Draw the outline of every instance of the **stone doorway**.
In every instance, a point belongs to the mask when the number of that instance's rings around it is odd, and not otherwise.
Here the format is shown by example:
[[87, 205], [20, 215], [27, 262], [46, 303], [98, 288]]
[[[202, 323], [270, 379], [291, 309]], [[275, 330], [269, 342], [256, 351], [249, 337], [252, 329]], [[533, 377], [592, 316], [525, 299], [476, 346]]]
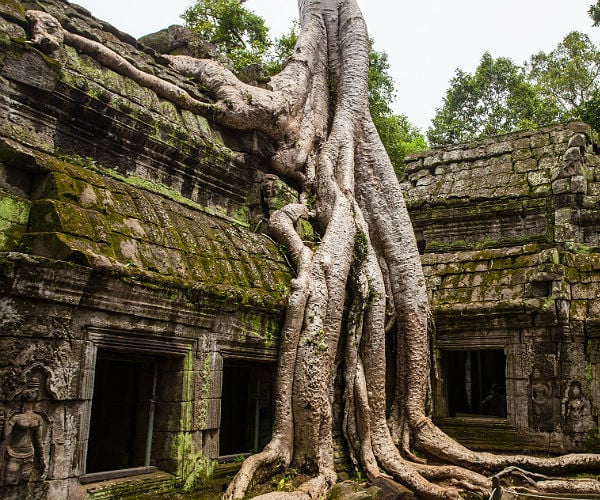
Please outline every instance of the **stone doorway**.
[[445, 375], [448, 410], [448, 416], [453, 417], [475, 415], [485, 415], [502, 418], [506, 418], [506, 358], [503, 350], [481, 350], [465, 351], [443, 351], [442, 359]]
[[271, 436], [273, 413], [273, 403], [272, 399], [275, 376], [275, 365], [270, 363], [246, 364], [225, 361], [223, 368], [223, 386], [221, 400], [221, 423], [219, 437], [219, 454], [221, 458], [246, 454], [255, 451], [261, 450], [269, 441]]
[[159, 374], [159, 362], [156, 358], [99, 350], [96, 360], [86, 467], [86, 474], [126, 469], [150, 465], [156, 398], [156, 391]]

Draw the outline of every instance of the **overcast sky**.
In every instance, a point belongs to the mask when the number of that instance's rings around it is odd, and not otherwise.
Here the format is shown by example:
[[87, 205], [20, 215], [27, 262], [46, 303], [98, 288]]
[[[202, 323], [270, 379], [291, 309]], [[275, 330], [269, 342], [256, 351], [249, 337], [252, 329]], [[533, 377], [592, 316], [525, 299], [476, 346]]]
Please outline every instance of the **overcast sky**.
[[[587, 11], [593, 0], [426, 0], [412, 1], [390, 0], [358, 0], [377, 49], [388, 53], [398, 95], [394, 108], [398, 112], [403, 113], [424, 132], [428, 127], [437, 107], [441, 106], [449, 81], [457, 68], [471, 72], [476, 68], [484, 52], [489, 51], [495, 57], [509, 57], [521, 65], [532, 54], [541, 50], [549, 52], [572, 30], [587, 32], [596, 44], [600, 44], [600, 28], [592, 28]], [[86, 7], [97, 17], [136, 37], [182, 22], [180, 15], [194, 0], [79, 0], [74, 2]], [[275, 36], [286, 31], [292, 19], [297, 16], [297, 2], [293, 0], [247, 0], [246, 6], [264, 18]]]

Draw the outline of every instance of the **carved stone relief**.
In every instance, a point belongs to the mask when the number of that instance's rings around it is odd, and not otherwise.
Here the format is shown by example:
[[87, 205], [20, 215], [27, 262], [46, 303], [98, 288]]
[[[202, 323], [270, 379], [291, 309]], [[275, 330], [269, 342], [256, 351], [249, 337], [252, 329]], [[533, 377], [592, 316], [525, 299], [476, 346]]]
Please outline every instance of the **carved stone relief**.
[[552, 432], [554, 429], [555, 418], [554, 411], [554, 400], [555, 394], [552, 373], [549, 368], [548, 363], [544, 363], [541, 358], [534, 365], [530, 376], [529, 389], [529, 426], [531, 430], [538, 432]]
[[563, 410], [564, 432], [568, 434], [577, 446], [585, 444], [586, 436], [587, 432], [597, 427], [592, 416], [591, 403], [583, 394], [582, 385], [579, 381], [575, 380], [569, 384], [563, 406]]
[[40, 366], [35, 365], [24, 371], [21, 386], [15, 391], [13, 403], [7, 403], [2, 411], [1, 436], [0, 479], [5, 486], [14, 486], [44, 480], [46, 475], [51, 429], [51, 424], [46, 412], [40, 407], [45, 396], [51, 395], [47, 390], [48, 377], [46, 373]]

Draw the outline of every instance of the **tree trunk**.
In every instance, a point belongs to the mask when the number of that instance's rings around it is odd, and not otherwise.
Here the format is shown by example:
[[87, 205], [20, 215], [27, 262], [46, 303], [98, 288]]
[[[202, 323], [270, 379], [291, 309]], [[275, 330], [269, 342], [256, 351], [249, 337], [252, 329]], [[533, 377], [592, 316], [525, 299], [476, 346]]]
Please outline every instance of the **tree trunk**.
[[[319, 498], [335, 483], [332, 400], [338, 360], [343, 364], [343, 431], [352, 460], [373, 480], [385, 472], [426, 498], [459, 498], [463, 490], [489, 495], [493, 483], [483, 475], [515, 465], [541, 473], [559, 473], [600, 467], [599, 455], [569, 455], [553, 459], [475, 453], [457, 444], [433, 425], [424, 412], [429, 373], [428, 314], [426, 287], [416, 242], [398, 181], [369, 114], [367, 83], [369, 40], [364, 20], [355, 0], [298, 0], [302, 32], [292, 57], [267, 91], [244, 84], [216, 62], [181, 56], [170, 57], [172, 67], [209, 88], [215, 100], [212, 104], [198, 102], [162, 80], [146, 74], [98, 43], [67, 32], [60, 34], [66, 42], [182, 106], [202, 114], [209, 114], [231, 128], [260, 131], [277, 145], [270, 167], [284, 180], [300, 188], [300, 200], [270, 215], [270, 233], [287, 248], [296, 267], [282, 332], [275, 397], [275, 418], [272, 440], [262, 452], [248, 458], [224, 495], [226, 499], [244, 498], [252, 483], [292, 465], [313, 478], [299, 487], [293, 498]], [[390, 421], [386, 422], [385, 371], [385, 332], [390, 320], [395, 320], [398, 339], [398, 387]], [[56, 30], [47, 14], [29, 12], [35, 42], [43, 47], [45, 36], [56, 39]], [[318, 245], [305, 244], [295, 229], [300, 219], [308, 219], [322, 236]], [[431, 465], [409, 453], [411, 444], [429, 457], [450, 465]], [[556, 488], [558, 484], [531, 478], [542, 489]], [[588, 483], [577, 483], [583, 489], [594, 490]], [[282, 497], [282, 492], [267, 497]]]

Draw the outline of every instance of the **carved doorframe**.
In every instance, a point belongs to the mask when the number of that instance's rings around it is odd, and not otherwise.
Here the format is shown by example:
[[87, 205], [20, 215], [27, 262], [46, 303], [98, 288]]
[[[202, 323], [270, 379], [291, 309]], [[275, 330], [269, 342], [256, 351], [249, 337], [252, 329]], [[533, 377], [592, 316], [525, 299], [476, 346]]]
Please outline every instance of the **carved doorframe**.
[[75, 473], [80, 476], [86, 475], [86, 468], [90, 427], [94, 389], [95, 368], [99, 349], [118, 352], [125, 354], [180, 358], [184, 364], [185, 358], [193, 356], [197, 347], [197, 339], [182, 337], [163, 337], [136, 330], [132, 331], [94, 327], [86, 327], [86, 344], [82, 361], [82, 368], [83, 372], [79, 394], [84, 403], [82, 411], [78, 440], [78, 446], [79, 470]]

